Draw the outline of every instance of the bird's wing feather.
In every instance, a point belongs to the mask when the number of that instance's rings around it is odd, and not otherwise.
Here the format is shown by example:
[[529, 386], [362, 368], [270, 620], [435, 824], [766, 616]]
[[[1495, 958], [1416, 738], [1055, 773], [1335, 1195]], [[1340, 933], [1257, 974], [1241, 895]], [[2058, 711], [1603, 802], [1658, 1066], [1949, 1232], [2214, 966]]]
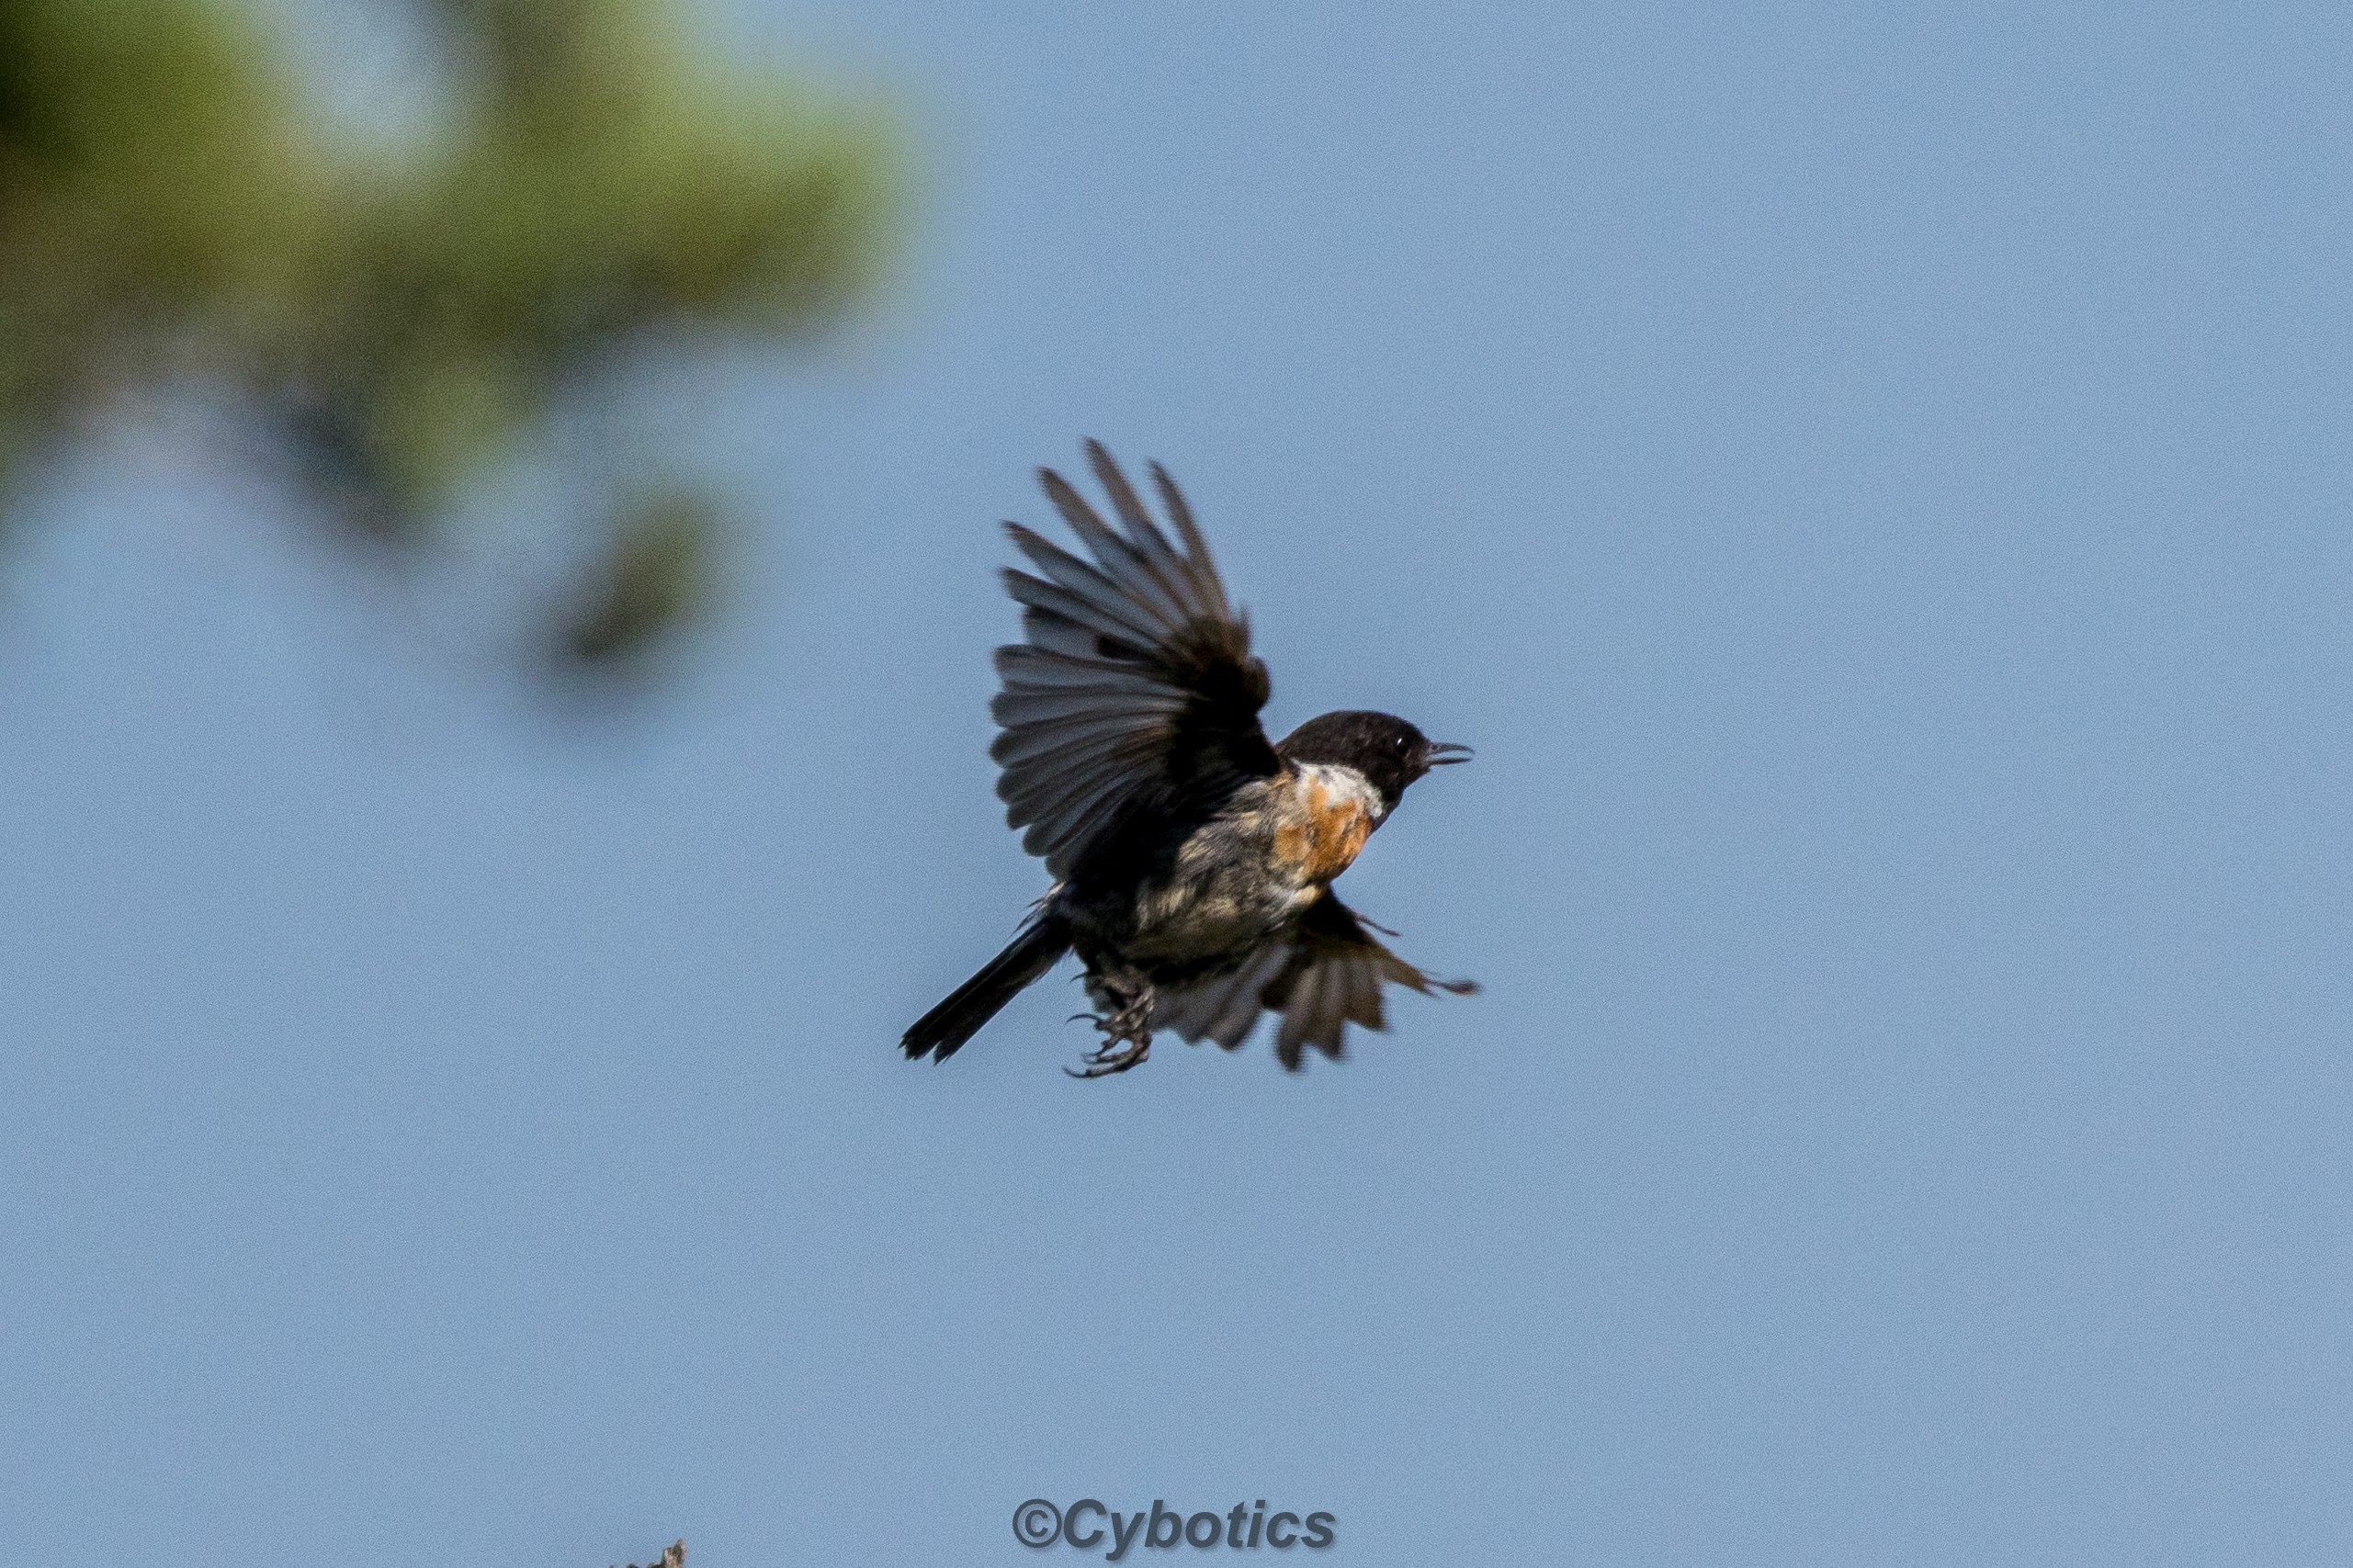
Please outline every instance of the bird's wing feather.
[[1264, 1005], [1263, 995], [1281, 977], [1294, 958], [1289, 943], [1272, 941], [1256, 949], [1240, 964], [1184, 982], [1160, 984], [1155, 987], [1151, 1022], [1155, 1031], [1167, 1030], [1193, 1043], [1208, 1038], [1228, 1051], [1239, 1047], [1250, 1032]]
[[1193, 1043], [1208, 1038], [1229, 1051], [1243, 1043], [1262, 1008], [1283, 1013], [1275, 1048], [1284, 1068], [1297, 1071], [1307, 1045], [1336, 1060], [1342, 1055], [1345, 1026], [1352, 1022], [1374, 1032], [1386, 1029], [1382, 987], [1394, 983], [1425, 994], [1469, 994], [1477, 988], [1473, 981], [1439, 979], [1401, 958], [1374, 936], [1361, 918], [1327, 889], [1309, 908], [1289, 941], [1269, 942], [1240, 965], [1188, 982], [1161, 986], [1156, 993], [1152, 1023]]
[[1009, 568], [1003, 575], [1011, 595], [1023, 604], [1025, 642], [999, 649], [994, 660], [1003, 686], [991, 707], [1002, 731], [992, 747], [1011, 826], [1024, 828], [1024, 848], [1045, 858], [1052, 874], [1063, 878], [1104, 829], [1140, 804], [1277, 771], [1279, 765], [1256, 717], [1270, 690], [1264, 663], [1250, 653], [1248, 622], [1231, 609], [1206, 546], [1171, 480], [1155, 465], [1154, 477], [1184, 548], [1173, 547], [1100, 444], [1088, 443], [1090, 460], [1126, 531], [1113, 530], [1058, 474], [1040, 472], [1045, 491], [1094, 558], [1083, 559], [1016, 524], [1006, 525], [1012, 538], [1041, 576]]

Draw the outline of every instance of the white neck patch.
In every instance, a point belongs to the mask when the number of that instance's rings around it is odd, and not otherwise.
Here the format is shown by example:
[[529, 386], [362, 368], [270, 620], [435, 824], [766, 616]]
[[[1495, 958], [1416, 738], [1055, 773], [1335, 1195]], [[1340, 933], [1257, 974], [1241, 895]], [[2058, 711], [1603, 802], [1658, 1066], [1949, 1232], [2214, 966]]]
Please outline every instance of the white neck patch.
[[1354, 768], [1337, 763], [1307, 763], [1300, 766], [1301, 773], [1313, 777], [1330, 795], [1360, 803], [1376, 827], [1386, 817], [1388, 808], [1380, 791], [1362, 773]]

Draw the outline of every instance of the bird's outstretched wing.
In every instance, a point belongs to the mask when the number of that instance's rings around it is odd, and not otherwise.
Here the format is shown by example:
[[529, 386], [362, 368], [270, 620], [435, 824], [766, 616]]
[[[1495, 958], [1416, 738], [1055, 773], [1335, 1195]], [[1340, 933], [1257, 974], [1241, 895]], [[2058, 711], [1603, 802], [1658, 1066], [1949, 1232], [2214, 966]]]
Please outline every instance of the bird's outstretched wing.
[[1007, 569], [1007, 590], [1023, 604], [1025, 642], [998, 649], [994, 660], [1003, 685], [991, 708], [1002, 730], [990, 750], [1002, 767], [998, 787], [1012, 826], [1027, 828], [1023, 845], [1063, 878], [1107, 827], [1138, 806], [1277, 772], [1279, 764], [1256, 716], [1270, 693], [1265, 665], [1250, 652], [1247, 620], [1230, 606], [1205, 542], [1174, 483], [1155, 463], [1152, 476], [1183, 549], [1174, 548], [1101, 444], [1090, 441], [1087, 455], [1126, 531], [1112, 530], [1058, 473], [1040, 470], [1045, 491], [1094, 558], [1092, 565], [1016, 523], [1006, 525], [1014, 542], [1043, 576]]
[[1290, 942], [1269, 943], [1240, 966], [1193, 982], [1160, 987], [1156, 996], [1152, 1024], [1193, 1042], [1209, 1038], [1228, 1051], [1241, 1045], [1263, 1008], [1283, 1013], [1275, 1048], [1284, 1068], [1296, 1071], [1309, 1044], [1334, 1060], [1342, 1055], [1344, 1028], [1350, 1021], [1376, 1032], [1386, 1029], [1383, 985], [1397, 984], [1422, 993], [1470, 994], [1478, 988], [1472, 981], [1438, 979], [1404, 960], [1375, 938], [1354, 912], [1327, 889], [1307, 909]]

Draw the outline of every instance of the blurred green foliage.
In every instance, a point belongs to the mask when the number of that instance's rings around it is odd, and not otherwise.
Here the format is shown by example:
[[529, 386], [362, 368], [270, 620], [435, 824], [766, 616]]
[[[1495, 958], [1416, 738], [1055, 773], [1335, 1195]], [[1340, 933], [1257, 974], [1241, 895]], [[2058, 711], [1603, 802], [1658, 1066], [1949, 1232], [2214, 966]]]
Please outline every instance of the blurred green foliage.
[[[0, 506], [21, 461], [130, 383], [198, 379], [228, 387], [270, 463], [339, 528], [410, 552], [424, 548], [468, 485], [548, 419], [558, 400], [655, 334], [730, 330], [785, 335], [823, 326], [871, 284], [890, 216], [887, 127], [873, 114], [819, 101], [791, 82], [718, 67], [661, 0], [413, 0], [431, 25], [452, 108], [421, 137], [368, 141], [326, 124], [278, 37], [230, 0], [0, 0]], [[554, 651], [589, 666], [626, 660], [694, 616], [716, 572], [709, 503], [693, 493], [635, 490], [578, 524], [603, 542], [598, 560], [547, 632]]]

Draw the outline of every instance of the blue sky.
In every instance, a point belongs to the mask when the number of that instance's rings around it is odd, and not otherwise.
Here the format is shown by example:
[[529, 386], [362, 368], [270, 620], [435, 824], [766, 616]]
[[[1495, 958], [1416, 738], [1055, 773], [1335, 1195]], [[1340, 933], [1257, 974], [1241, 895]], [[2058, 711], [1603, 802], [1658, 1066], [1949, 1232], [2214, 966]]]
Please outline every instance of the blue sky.
[[[13, 1155], [0, 1190], [0, 1518], [58, 1562], [608, 1564], [685, 1537], [696, 1565], [1035, 1562], [1007, 1528], [1022, 1499], [1329, 1510], [1346, 1563], [2295, 1563], [2353, 1555], [2349, 791], [2353, 16], [2340, 7], [1103, 6], [738, 1], [714, 34], [896, 97], [922, 176], [906, 266], [875, 319], [812, 362], [728, 361], [652, 389], [647, 450], [688, 450], [733, 487], [753, 569], [696, 673], [625, 720], [558, 722], [451, 656], [245, 491], [126, 436], [49, 478], [11, 549], [0, 621], [0, 1089]], [[1012, 633], [998, 518], [1045, 519], [1028, 474], [1087, 434], [1185, 482], [1274, 671], [1273, 727], [1338, 705], [1393, 708], [1480, 757], [1419, 787], [1342, 886], [1416, 960], [1487, 983], [1467, 1001], [1407, 999], [1342, 1067], [1164, 1045], [1143, 1072], [1074, 1084], [1076, 989], [1042, 985], [945, 1068], [899, 1060], [897, 1032], [995, 948], [1042, 885], [990, 793], [987, 649]]]

